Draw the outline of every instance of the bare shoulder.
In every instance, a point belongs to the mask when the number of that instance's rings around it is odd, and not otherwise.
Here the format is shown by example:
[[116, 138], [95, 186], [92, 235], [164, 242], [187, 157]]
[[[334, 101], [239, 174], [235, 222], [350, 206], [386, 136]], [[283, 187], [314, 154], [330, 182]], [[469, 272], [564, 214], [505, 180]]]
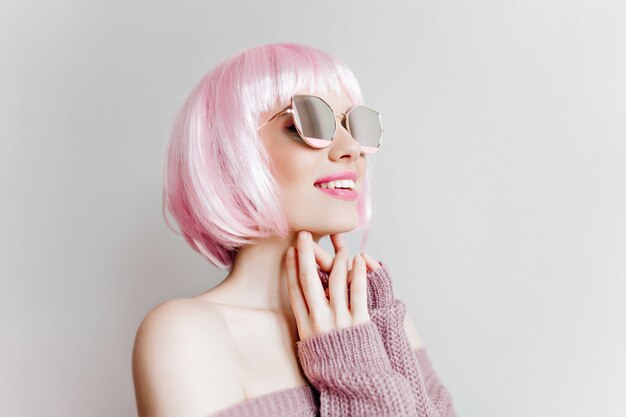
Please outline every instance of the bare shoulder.
[[163, 302], [150, 311], [142, 321], [137, 332], [132, 357], [132, 370], [139, 417], [178, 417], [208, 415], [240, 400], [244, 395], [243, 388], [234, 370], [236, 361], [234, 347], [219, 312], [209, 304], [190, 299], [181, 298]]

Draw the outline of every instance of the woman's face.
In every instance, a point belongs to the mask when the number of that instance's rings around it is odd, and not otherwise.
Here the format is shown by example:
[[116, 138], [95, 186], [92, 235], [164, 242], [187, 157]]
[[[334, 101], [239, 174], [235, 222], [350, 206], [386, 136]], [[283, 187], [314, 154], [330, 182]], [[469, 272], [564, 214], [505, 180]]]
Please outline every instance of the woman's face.
[[[281, 192], [281, 199], [289, 227], [291, 231], [307, 230], [313, 233], [314, 238], [333, 233], [349, 232], [358, 226], [359, 218], [357, 208], [357, 199], [351, 200], [337, 197], [315, 186], [316, 180], [341, 172], [350, 171], [356, 174], [355, 189], [360, 194], [366, 167], [366, 155], [362, 154], [360, 145], [345, 128], [345, 119], [343, 115], [337, 116], [337, 130], [336, 135], [329, 146], [319, 149], [308, 146], [298, 135], [291, 114], [288, 113], [274, 119], [259, 132], [261, 140], [268, 152], [272, 162], [272, 173], [279, 185]], [[351, 108], [351, 103], [347, 95], [337, 95], [331, 92], [325, 95], [315, 94], [325, 100], [336, 114], [345, 113]], [[264, 120], [274, 116], [270, 113]]]

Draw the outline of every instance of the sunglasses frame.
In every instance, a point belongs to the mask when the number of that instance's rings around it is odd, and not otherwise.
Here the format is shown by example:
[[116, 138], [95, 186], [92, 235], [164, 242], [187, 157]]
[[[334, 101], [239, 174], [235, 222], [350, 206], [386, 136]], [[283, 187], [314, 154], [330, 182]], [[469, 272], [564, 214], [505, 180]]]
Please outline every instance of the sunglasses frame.
[[[380, 138], [376, 147], [366, 146], [361, 145], [361, 151], [366, 154], [372, 154], [378, 151], [382, 142], [383, 134], [384, 130], [382, 124], [380, 113], [368, 107], [358, 105], [352, 108], [346, 113], [335, 113], [331, 106], [322, 98], [318, 96], [298, 94], [291, 97], [290, 104], [285, 108], [273, 116], [256, 130], [260, 130], [274, 119], [281, 116], [286, 113], [292, 114], [294, 125], [300, 137], [310, 146], [317, 149], [323, 148], [329, 146], [336, 136], [338, 127], [336, 117], [342, 114], [346, 119], [346, 128], [351, 135], [350, 129], [349, 116], [352, 111], [360, 107], [364, 108], [373, 112], [378, 116], [381, 130]], [[325, 104], [333, 114], [334, 128], [334, 132], [331, 140], [315, 138], [311, 138], [304, 136], [299, 125], [294, 116], [295, 111], [293, 110], [294, 104], [294, 98], [304, 96], [317, 98]]]

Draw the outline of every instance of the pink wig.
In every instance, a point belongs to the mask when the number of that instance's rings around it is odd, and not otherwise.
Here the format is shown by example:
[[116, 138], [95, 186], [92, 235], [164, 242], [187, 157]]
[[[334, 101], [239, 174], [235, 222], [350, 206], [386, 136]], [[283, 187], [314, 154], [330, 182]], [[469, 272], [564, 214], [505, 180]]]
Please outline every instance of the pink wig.
[[[259, 120], [267, 111], [277, 112], [289, 104], [292, 95], [302, 92], [324, 94], [330, 90], [338, 94], [346, 94], [354, 105], [363, 104], [361, 90], [353, 73], [339, 58], [314, 47], [293, 43], [273, 43], [250, 48], [226, 60], [207, 73], [193, 89], [176, 115], [166, 151], [163, 196], [163, 213], [167, 225], [177, 234], [182, 234], [189, 245], [219, 269], [230, 271], [239, 247], [250, 244], [256, 240], [275, 236], [286, 237], [289, 231], [284, 212], [279, 200], [280, 190], [269, 169], [271, 161], [257, 134], [257, 127], [266, 120]], [[371, 218], [370, 181], [367, 173], [357, 205], [359, 217], [359, 228], [366, 230], [360, 245], [362, 250], [367, 237]], [[166, 209], [170, 211], [180, 228], [180, 233], [173, 229], [167, 219]]]

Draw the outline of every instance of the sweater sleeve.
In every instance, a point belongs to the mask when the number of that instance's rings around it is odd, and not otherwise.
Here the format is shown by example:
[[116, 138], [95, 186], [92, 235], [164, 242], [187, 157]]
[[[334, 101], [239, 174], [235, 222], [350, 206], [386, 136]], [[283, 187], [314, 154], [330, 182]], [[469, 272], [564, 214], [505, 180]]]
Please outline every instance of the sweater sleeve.
[[[406, 307], [404, 303], [394, 297], [390, 272], [386, 265], [379, 261], [381, 268], [367, 273], [368, 308], [371, 319], [379, 332], [386, 352], [393, 370], [399, 373], [409, 381], [412, 393], [415, 400], [416, 414], [421, 417], [456, 417], [450, 393], [439, 379], [433, 368], [425, 349], [421, 348], [416, 350], [412, 349], [404, 331], [404, 320], [406, 313]], [[320, 276], [323, 286], [327, 286], [329, 277], [327, 273], [319, 271]]]
[[451, 395], [449, 391], [441, 382], [435, 370], [433, 369], [432, 364], [425, 348], [421, 347], [414, 351], [415, 357], [421, 368], [427, 392], [438, 411], [440, 416], [447, 417], [456, 417], [456, 414], [453, 408], [453, 404]]
[[299, 360], [307, 378], [320, 394], [320, 417], [417, 417], [415, 400], [410, 383], [406, 378], [392, 368], [380, 335], [372, 320], [356, 325], [319, 334], [296, 343]]

